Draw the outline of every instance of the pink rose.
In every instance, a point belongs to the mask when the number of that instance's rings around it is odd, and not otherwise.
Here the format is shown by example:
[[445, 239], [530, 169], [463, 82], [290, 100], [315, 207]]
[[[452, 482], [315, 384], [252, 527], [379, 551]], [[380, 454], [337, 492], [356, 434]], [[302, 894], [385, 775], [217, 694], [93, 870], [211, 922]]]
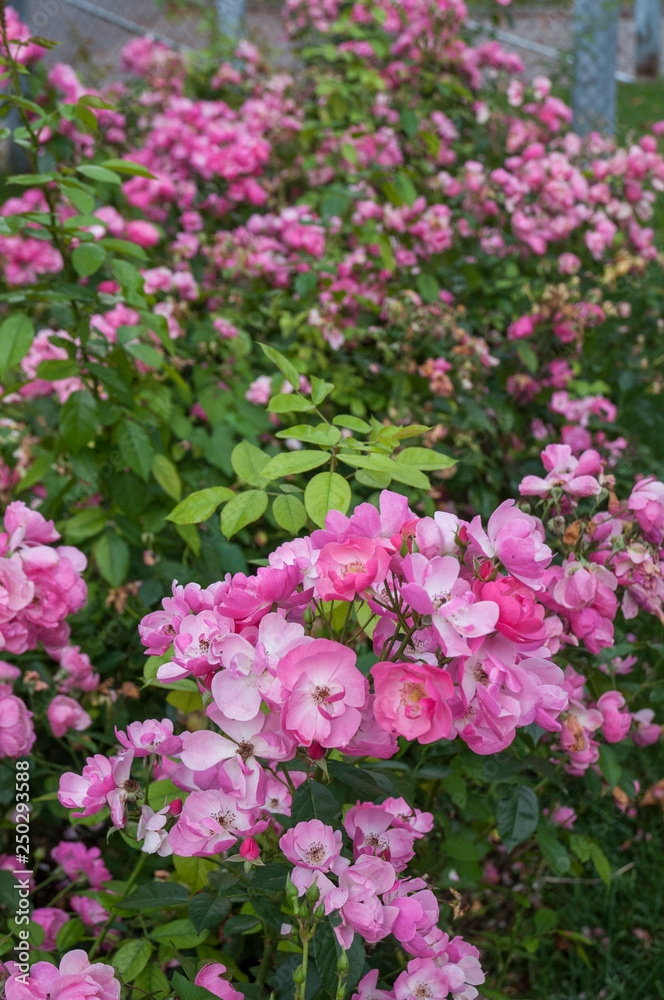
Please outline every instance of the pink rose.
[[395, 732], [409, 740], [415, 740], [424, 744], [449, 737], [452, 727], [452, 715], [447, 703], [452, 699], [454, 691], [451, 676], [444, 670], [423, 664], [380, 662], [372, 666], [371, 673], [374, 683], [376, 697], [374, 708], [377, 721], [387, 731]]

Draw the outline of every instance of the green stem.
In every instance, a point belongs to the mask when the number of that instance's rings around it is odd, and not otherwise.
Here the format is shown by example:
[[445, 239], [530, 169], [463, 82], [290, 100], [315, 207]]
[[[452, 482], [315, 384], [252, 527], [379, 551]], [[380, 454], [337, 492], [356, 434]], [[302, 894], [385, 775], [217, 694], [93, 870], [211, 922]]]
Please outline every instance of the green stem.
[[[130, 890], [133, 886], [141, 871], [148, 857], [147, 853], [141, 852], [140, 856], [129, 879], [126, 884], [123, 892], [118, 903], [122, 903], [126, 898]], [[93, 958], [99, 950], [110, 927], [115, 918], [114, 914], [110, 914], [108, 918], [102, 927], [93, 944], [89, 954], [89, 961]]]
[[256, 978], [256, 984], [264, 984], [270, 971], [272, 963], [272, 959], [276, 951], [278, 944], [278, 939], [273, 933], [271, 937], [266, 937], [263, 954]]

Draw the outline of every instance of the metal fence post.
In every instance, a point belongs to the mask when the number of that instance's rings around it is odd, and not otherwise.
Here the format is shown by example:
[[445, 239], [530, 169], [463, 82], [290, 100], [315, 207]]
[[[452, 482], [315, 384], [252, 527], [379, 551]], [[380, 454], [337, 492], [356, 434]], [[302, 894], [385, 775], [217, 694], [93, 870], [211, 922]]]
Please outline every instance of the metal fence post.
[[661, 0], [635, 0], [634, 11], [636, 46], [635, 71], [637, 78], [656, 78], [660, 73], [661, 50]]
[[244, 28], [245, 12], [245, 0], [216, 0], [216, 5], [218, 28], [221, 35], [233, 40], [237, 40], [242, 37]]
[[574, 0], [574, 79], [572, 100], [575, 131], [581, 135], [596, 131], [612, 133], [615, 128], [617, 48], [619, 9], [619, 0]]

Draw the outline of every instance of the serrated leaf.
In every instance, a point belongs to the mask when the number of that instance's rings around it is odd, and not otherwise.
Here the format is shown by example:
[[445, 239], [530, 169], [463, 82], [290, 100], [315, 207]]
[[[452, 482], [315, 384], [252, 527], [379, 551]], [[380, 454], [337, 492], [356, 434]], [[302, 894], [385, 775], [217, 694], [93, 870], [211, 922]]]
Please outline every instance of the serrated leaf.
[[262, 488], [270, 481], [263, 474], [263, 470], [271, 458], [263, 452], [259, 448], [244, 439], [233, 450], [231, 454], [231, 463], [234, 471], [239, 478], [250, 485]]
[[165, 455], [157, 454], [153, 458], [152, 471], [155, 479], [166, 493], [174, 500], [179, 501], [182, 493], [182, 488], [181, 481], [175, 466]]
[[172, 978], [172, 989], [176, 996], [183, 1000], [211, 1000], [214, 995], [204, 988], [196, 985], [176, 971]]
[[272, 347], [261, 342], [259, 345], [264, 353], [279, 369], [296, 392], [300, 390], [300, 376], [295, 367], [284, 355]]
[[128, 544], [118, 535], [112, 532], [107, 532], [93, 545], [93, 553], [95, 561], [102, 576], [111, 587], [118, 588], [124, 581], [128, 573], [130, 556]]
[[127, 420], [118, 426], [117, 439], [121, 455], [129, 468], [147, 482], [153, 465], [155, 454], [148, 432], [142, 425], [134, 421]]
[[160, 883], [155, 882], [139, 886], [122, 904], [122, 909], [144, 910], [179, 907], [186, 903], [189, 896], [189, 890], [184, 886], [172, 882]]
[[78, 390], [70, 395], [60, 410], [59, 421], [60, 432], [65, 443], [73, 452], [77, 452], [90, 442], [95, 435], [99, 421], [97, 404], [93, 396], [86, 390]]
[[341, 807], [332, 793], [327, 787], [309, 778], [300, 785], [293, 796], [291, 808], [291, 821], [295, 824], [316, 818], [327, 824], [334, 824], [340, 815]]
[[229, 538], [248, 524], [258, 520], [265, 512], [268, 502], [268, 496], [264, 491], [253, 489], [235, 495], [225, 506], [221, 514], [221, 529], [226, 538]]
[[58, 931], [56, 939], [56, 946], [58, 951], [68, 951], [86, 936], [86, 930], [81, 918], [74, 918], [67, 921]]
[[152, 945], [146, 938], [142, 937], [125, 942], [112, 957], [112, 964], [124, 981], [130, 984], [141, 973], [146, 966], [152, 953]]
[[345, 514], [351, 503], [351, 490], [346, 480], [336, 472], [322, 472], [312, 478], [305, 489], [304, 501], [307, 512], [317, 526], [323, 527], [326, 517], [330, 510], [338, 510]]
[[309, 471], [329, 461], [330, 453], [303, 449], [295, 452], [279, 454], [270, 459], [264, 468], [263, 474], [270, 479], [274, 479]]
[[272, 505], [272, 512], [277, 524], [295, 537], [305, 524], [307, 519], [307, 513], [303, 504], [297, 497], [290, 495], [282, 495], [275, 498]]
[[150, 963], [136, 978], [134, 982], [134, 987], [155, 1000], [162, 1000], [170, 991], [170, 985], [165, 975], [158, 964], [154, 963]]
[[204, 489], [191, 494], [179, 503], [165, 519], [175, 524], [182, 525], [198, 524], [207, 520], [216, 510], [220, 504], [232, 498], [234, 494], [228, 487], [218, 486]]
[[213, 892], [202, 892], [191, 900], [189, 906], [189, 915], [196, 931], [200, 932], [218, 926], [229, 913], [232, 907], [231, 901]]
[[193, 893], [198, 893], [208, 885], [209, 876], [211, 872], [217, 869], [217, 864], [204, 858], [192, 857], [182, 857], [175, 855], [173, 860], [176, 872], [180, 880], [191, 888]]
[[533, 834], [537, 827], [539, 818], [539, 810], [537, 796], [531, 788], [525, 785], [521, 785], [514, 788], [509, 795], [499, 800], [496, 810], [496, 816], [498, 831], [502, 842], [508, 853], [516, 846], [521, 843]]

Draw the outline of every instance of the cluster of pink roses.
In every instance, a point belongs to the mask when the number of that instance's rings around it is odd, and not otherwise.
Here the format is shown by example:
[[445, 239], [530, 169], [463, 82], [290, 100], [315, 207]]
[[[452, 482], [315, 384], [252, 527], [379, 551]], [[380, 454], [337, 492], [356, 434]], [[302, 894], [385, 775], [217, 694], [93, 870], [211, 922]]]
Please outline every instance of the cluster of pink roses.
[[[659, 552], [664, 532], [664, 485], [644, 479], [619, 511], [595, 515], [575, 549], [556, 565], [541, 522], [506, 500], [483, 527], [479, 517], [468, 523], [447, 512], [418, 518], [401, 495], [383, 491], [379, 510], [364, 503], [349, 517], [332, 510], [323, 529], [279, 547], [252, 578], [239, 573], [207, 588], [173, 585], [173, 595], [140, 623], [141, 638], [150, 653], [161, 656], [171, 650], [171, 659], [159, 666], [157, 678], [166, 683], [194, 677], [215, 729], [175, 735], [170, 720], [135, 723], [117, 736], [124, 750], [110, 759], [98, 754], [89, 759], [82, 775], [68, 774], [61, 779], [60, 802], [88, 816], [109, 805], [115, 826], [126, 824], [126, 806], [141, 790], [130, 774], [133, 757], [160, 756], [160, 773], [190, 795], [156, 813], [144, 805], [141, 824], [149, 850], [186, 856], [215, 854], [268, 828], [271, 811], [289, 812], [290, 796], [279, 767], [301, 752], [316, 760], [332, 749], [350, 756], [391, 757], [397, 750], [396, 736], [425, 744], [459, 735], [477, 754], [496, 753], [511, 744], [517, 728], [535, 723], [551, 733], [557, 733], [574, 766], [596, 760], [591, 735], [600, 725], [608, 742], [624, 738], [633, 720], [639, 730], [652, 721], [631, 717], [619, 692], [607, 690], [590, 710], [578, 690], [583, 678], [556, 665], [552, 657], [566, 644], [583, 644], [592, 654], [612, 644], [618, 589], [624, 589], [623, 608], [631, 615], [632, 603], [658, 613]], [[598, 454], [586, 452], [577, 463], [565, 446], [551, 446], [543, 452], [548, 478], [526, 477], [524, 490], [568, 507], [607, 490]], [[368, 678], [358, 669], [355, 651], [341, 640], [320, 637], [336, 601], [355, 609], [377, 657]], [[647, 592], [635, 573], [647, 560], [658, 580]], [[631, 552], [646, 553], [638, 565]]]
[[86, 557], [73, 546], [54, 545], [60, 538], [51, 521], [47, 521], [38, 511], [32, 510], [19, 500], [7, 505], [4, 516], [4, 531], [0, 535], [0, 648], [12, 653], [21, 653], [35, 648], [40, 641], [49, 653], [57, 653], [66, 646], [69, 636], [69, 627], [65, 620], [68, 615], [81, 609], [86, 602], [87, 589], [81, 575], [86, 566]]

